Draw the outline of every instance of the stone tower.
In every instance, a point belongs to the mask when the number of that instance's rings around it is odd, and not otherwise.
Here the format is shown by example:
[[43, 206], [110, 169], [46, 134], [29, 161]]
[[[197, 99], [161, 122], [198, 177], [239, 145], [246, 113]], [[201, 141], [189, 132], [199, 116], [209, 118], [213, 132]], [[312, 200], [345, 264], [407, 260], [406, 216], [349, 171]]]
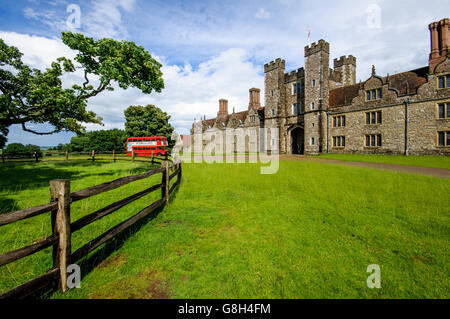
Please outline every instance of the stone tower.
[[334, 69], [339, 75], [340, 73], [340, 82], [345, 86], [352, 85], [356, 83], [356, 59], [354, 56], [350, 55], [348, 57], [344, 56], [342, 56], [338, 59], [334, 59]]
[[[281, 130], [284, 126], [285, 118], [281, 118], [283, 107], [285, 103], [284, 77], [285, 67], [285, 60], [279, 58], [264, 65], [265, 91], [265, 128], [280, 128], [278, 149], [280, 152], [284, 152], [285, 137]], [[267, 138], [267, 149], [272, 149], [273, 142], [269, 136]], [[278, 139], [274, 142], [278, 144]]]
[[304, 122], [305, 142], [305, 154], [317, 154], [326, 151], [327, 143], [327, 114], [329, 91], [329, 43], [322, 39], [317, 42], [305, 47], [305, 118]]

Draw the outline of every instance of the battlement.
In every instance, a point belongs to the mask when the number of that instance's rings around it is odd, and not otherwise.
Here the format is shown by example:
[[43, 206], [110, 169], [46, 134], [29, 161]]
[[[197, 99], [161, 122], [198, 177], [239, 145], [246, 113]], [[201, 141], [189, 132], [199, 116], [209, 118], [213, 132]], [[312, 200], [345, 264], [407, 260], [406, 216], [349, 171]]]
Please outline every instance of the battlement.
[[295, 81], [299, 79], [304, 78], [305, 74], [304, 72], [304, 68], [299, 68], [299, 69], [292, 71], [289, 73], [285, 73], [284, 76], [284, 80], [286, 83], [289, 82]]
[[317, 44], [314, 42], [309, 46], [305, 46], [304, 51], [305, 53], [305, 57], [309, 56], [313, 54], [322, 51], [326, 51], [324, 52], [329, 53], [330, 50], [329, 43], [322, 39], [320, 40], [319, 40]]
[[273, 70], [278, 68], [285, 69], [285, 60], [283, 60], [279, 58], [278, 58], [275, 60], [265, 64], [264, 67], [264, 71], [265, 73]]
[[352, 65], [356, 66], [356, 59], [354, 56], [350, 55], [348, 57], [346, 56], [342, 56], [338, 59], [336, 58], [333, 60], [334, 64], [334, 68], [336, 68], [340, 67], [344, 65]]

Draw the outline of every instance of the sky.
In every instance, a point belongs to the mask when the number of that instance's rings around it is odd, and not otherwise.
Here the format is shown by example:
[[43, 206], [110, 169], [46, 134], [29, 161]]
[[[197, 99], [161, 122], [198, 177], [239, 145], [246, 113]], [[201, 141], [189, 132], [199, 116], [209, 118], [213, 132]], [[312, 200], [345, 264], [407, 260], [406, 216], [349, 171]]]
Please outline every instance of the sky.
[[[439, 0], [344, 0], [340, 1], [294, 0], [250, 1], [241, 0], [209, 1], [93, 0], [78, 1], [72, 0], [0, 0], [0, 37], [9, 45], [16, 46], [24, 54], [23, 61], [29, 65], [43, 70], [60, 56], [73, 58], [76, 53], [65, 46], [60, 39], [62, 31], [76, 31], [97, 39], [106, 37], [121, 40], [133, 41], [148, 50], [152, 56], [163, 64], [162, 70], [165, 87], [161, 93], [143, 94], [137, 89], [122, 90], [116, 86], [113, 92], [104, 92], [88, 101], [88, 108], [103, 118], [104, 125], [85, 124], [87, 130], [118, 128], [123, 130], [125, 121], [123, 112], [128, 106], [154, 104], [171, 116], [170, 122], [178, 133], [187, 135], [194, 119], [216, 117], [219, 101], [222, 97], [229, 100], [229, 112], [247, 110], [249, 87], [261, 88], [261, 97], [264, 97], [264, 64], [280, 57], [286, 61], [286, 73], [304, 66], [304, 47], [322, 38], [330, 43], [330, 68], [334, 58], [351, 54], [357, 58], [357, 81], [365, 81], [370, 75], [374, 64], [378, 75], [386, 75], [426, 66], [430, 49], [428, 24], [446, 17], [446, 13], [450, 12], [450, 2]], [[7, 142], [50, 146], [69, 142], [74, 133], [66, 132], [43, 136], [25, 132], [17, 125], [12, 125]], [[64, 86], [83, 82], [80, 72], [63, 78]], [[29, 128], [39, 131], [51, 130], [50, 125], [30, 123]]]

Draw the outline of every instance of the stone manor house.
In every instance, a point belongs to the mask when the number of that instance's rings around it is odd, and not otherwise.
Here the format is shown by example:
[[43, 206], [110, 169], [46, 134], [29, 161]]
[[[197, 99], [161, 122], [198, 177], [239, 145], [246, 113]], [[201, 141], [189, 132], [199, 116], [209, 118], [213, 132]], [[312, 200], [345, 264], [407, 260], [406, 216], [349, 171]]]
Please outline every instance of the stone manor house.
[[[260, 89], [251, 88], [248, 109], [241, 112], [228, 113], [228, 101], [224, 99], [219, 100], [219, 110], [216, 118], [194, 121], [191, 134], [202, 132], [242, 128], [247, 136], [239, 142], [232, 140], [234, 151], [238, 149], [238, 143], [242, 143], [246, 153], [271, 149], [275, 142], [281, 154], [360, 153], [399, 154], [450, 154], [450, 24], [448, 18], [430, 24], [431, 51], [429, 55], [428, 65], [417, 69], [395, 74], [383, 76], [377, 75], [373, 66], [371, 78], [356, 84], [356, 58], [351, 55], [333, 59], [333, 68], [329, 67], [330, 44], [322, 39], [304, 48], [305, 67], [285, 74], [285, 61], [279, 58], [264, 65], [265, 90], [264, 107], [260, 102]], [[261, 128], [279, 128], [279, 137], [276, 141], [268, 136], [263, 136]]]

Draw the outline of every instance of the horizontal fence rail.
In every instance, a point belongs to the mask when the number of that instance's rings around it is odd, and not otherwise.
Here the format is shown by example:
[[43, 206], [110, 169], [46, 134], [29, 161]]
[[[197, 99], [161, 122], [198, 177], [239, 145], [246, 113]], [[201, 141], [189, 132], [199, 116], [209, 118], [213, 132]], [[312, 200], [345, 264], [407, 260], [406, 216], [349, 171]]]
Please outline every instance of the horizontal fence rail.
[[[32, 244], [0, 255], [0, 266], [6, 265], [47, 248], [53, 247], [53, 267], [45, 273], [1, 294], [0, 298], [24, 298], [47, 286], [51, 283], [58, 283], [59, 289], [63, 292], [67, 292], [67, 266], [85, 257], [91, 252], [112, 239], [125, 230], [143, 218], [160, 208], [169, 203], [170, 193], [181, 183], [182, 173], [182, 167], [181, 162], [174, 163], [166, 157], [161, 159], [161, 167], [150, 170], [142, 174], [123, 177], [118, 179], [74, 192], [70, 192], [70, 180], [50, 180], [50, 188], [51, 202], [49, 203], [0, 215], [0, 227], [17, 221], [40, 215], [47, 212], [51, 212], [51, 221], [53, 232], [51, 236]], [[84, 245], [72, 253], [71, 248], [72, 234], [86, 226], [155, 191], [161, 189], [161, 198], [155, 201], [131, 217], [120, 223]], [[161, 182], [139, 192], [115, 202], [92, 213], [86, 215], [73, 222], [70, 221], [70, 207], [72, 203], [115, 189], [130, 183], [156, 175], [161, 173]], [[170, 181], [177, 176], [176, 180], [169, 189]]]
[[[2, 163], [24, 163], [41, 162], [66, 161], [70, 160], [91, 161], [119, 161], [117, 160], [126, 161], [149, 162], [161, 164], [163, 160], [173, 161], [167, 155], [161, 156], [152, 154], [152, 156], [138, 156], [133, 149], [131, 157], [126, 155], [127, 153], [105, 152], [96, 153], [93, 149], [91, 152], [46, 152], [41, 156], [35, 154], [32, 156], [6, 156], [2, 153], [0, 155]], [[59, 156], [63, 158], [53, 159], [52, 156]], [[143, 160], [144, 157], [148, 160]], [[140, 158], [142, 159], [135, 159]]]

